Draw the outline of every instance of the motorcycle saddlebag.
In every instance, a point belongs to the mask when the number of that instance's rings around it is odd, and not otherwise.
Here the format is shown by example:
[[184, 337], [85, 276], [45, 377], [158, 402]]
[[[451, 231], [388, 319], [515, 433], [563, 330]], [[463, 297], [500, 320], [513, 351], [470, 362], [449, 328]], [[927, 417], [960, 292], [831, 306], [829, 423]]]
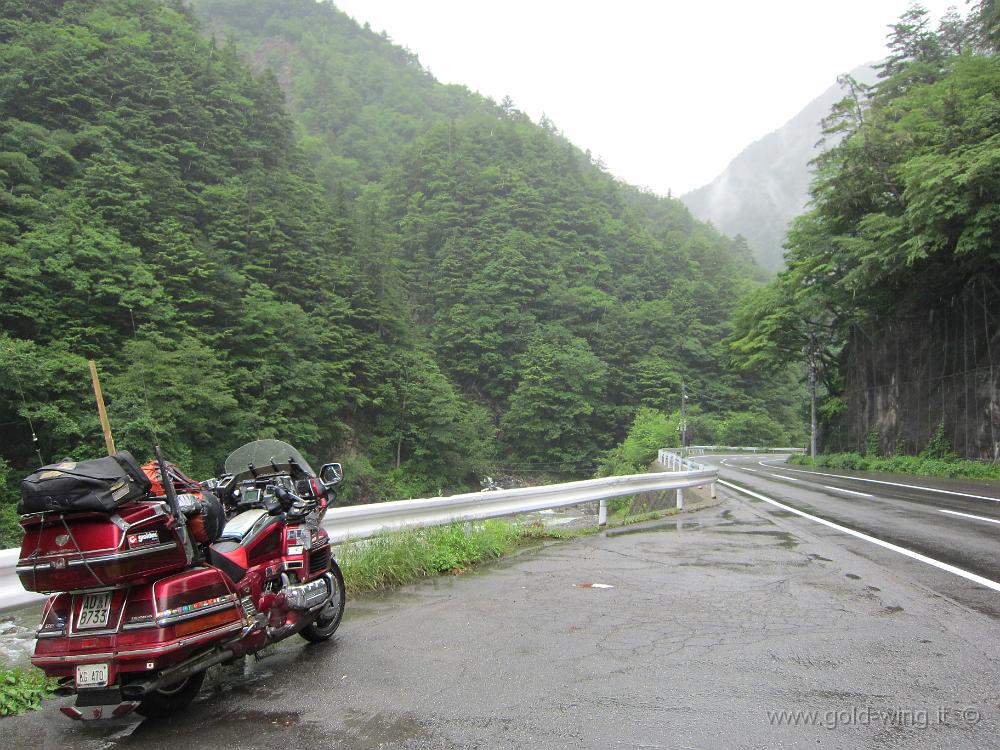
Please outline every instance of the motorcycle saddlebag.
[[126, 451], [120, 451], [111, 456], [79, 462], [69, 460], [43, 467], [23, 480], [21, 486], [21, 498], [16, 511], [22, 515], [46, 512], [96, 512], [111, 513], [122, 504], [146, 497], [151, 485], [148, 478], [141, 470], [133, 457]]
[[68, 591], [118, 586], [181, 570], [190, 562], [175, 523], [165, 503], [147, 500], [124, 504], [111, 514], [98, 512], [30, 514], [20, 520], [24, 531], [16, 572], [25, 590], [39, 592]]

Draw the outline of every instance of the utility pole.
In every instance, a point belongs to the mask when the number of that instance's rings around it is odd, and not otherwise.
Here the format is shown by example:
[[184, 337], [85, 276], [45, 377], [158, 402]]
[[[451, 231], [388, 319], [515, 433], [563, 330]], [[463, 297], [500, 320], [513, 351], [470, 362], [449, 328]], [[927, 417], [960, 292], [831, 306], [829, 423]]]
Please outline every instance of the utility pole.
[[817, 429], [816, 394], [816, 338], [815, 333], [810, 333], [809, 338], [808, 360], [809, 374], [809, 384], [811, 407], [810, 436], [810, 456], [814, 461], [816, 457]]
[[687, 441], [686, 433], [687, 429], [686, 404], [688, 397], [686, 393], [686, 385], [682, 380], [682, 391], [681, 414], [681, 448], [686, 447], [686, 439]]

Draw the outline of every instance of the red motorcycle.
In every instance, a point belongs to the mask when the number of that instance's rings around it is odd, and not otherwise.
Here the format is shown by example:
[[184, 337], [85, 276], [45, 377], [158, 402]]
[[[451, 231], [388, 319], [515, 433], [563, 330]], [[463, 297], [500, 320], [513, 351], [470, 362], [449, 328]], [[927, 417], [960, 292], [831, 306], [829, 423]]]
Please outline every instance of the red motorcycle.
[[[57, 694], [78, 696], [75, 705], [60, 709], [72, 719], [101, 719], [135, 712], [148, 717], [166, 716], [185, 707], [198, 693], [208, 668], [235, 660], [296, 633], [312, 643], [329, 640], [341, 622], [345, 603], [344, 581], [321, 522], [342, 472], [339, 464], [326, 464], [317, 476], [295, 448], [278, 440], [261, 440], [244, 445], [228, 457], [222, 478], [198, 485], [157, 455], [157, 461], [141, 469], [127, 452], [89, 462], [65, 462], [44, 468], [22, 482], [22, 524], [25, 534], [16, 571], [25, 589], [52, 594], [45, 605], [32, 663], [60, 682]], [[231, 517], [223, 525], [223, 502]]]

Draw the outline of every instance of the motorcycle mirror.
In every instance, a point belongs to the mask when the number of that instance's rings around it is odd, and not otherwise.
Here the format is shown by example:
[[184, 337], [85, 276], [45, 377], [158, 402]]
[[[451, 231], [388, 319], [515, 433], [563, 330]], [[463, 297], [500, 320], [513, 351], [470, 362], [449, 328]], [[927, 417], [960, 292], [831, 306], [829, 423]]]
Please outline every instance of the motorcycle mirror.
[[326, 487], [330, 487], [340, 483], [343, 477], [343, 471], [341, 463], [330, 463], [322, 465], [319, 476], [320, 479]]

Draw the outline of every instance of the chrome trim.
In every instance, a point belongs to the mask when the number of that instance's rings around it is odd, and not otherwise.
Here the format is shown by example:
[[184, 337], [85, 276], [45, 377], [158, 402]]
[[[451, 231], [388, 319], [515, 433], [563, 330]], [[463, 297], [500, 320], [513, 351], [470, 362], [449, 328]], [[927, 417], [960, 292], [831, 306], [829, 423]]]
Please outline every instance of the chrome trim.
[[105, 653], [93, 653], [72, 655], [60, 656], [40, 656], [36, 655], [32, 657], [32, 663], [41, 662], [62, 662], [87, 661], [105, 659], [114, 659], [114, 654], [110, 652]]
[[70, 635], [71, 638], [76, 638], [106, 635], [115, 635], [118, 631], [118, 627], [114, 628], [106, 628], [98, 630], [74, 630]]
[[147, 628], [155, 628], [158, 627], [156, 620], [151, 618], [150, 620], [136, 623], [126, 623], [121, 626], [121, 631], [126, 631], [137, 630]]
[[44, 631], [40, 630], [36, 631], [35, 636], [38, 639], [46, 638], [61, 637], [65, 636], [66, 632], [66, 628], [59, 630], [54, 630]]
[[191, 619], [228, 608], [232, 608], [236, 602], [236, 594], [231, 593], [223, 596], [221, 601], [209, 606], [199, 609], [174, 615], [170, 615], [155, 618], [155, 622], [158, 626], [162, 627]]
[[[117, 561], [123, 559], [141, 556], [167, 550], [174, 549], [178, 546], [171, 541], [151, 546], [127, 550], [119, 552], [115, 551], [108, 554], [92, 557], [66, 560], [66, 567], [74, 567], [84, 565], [90, 565]], [[55, 568], [54, 562], [40, 562], [27, 566], [17, 566], [14, 571], [18, 574], [35, 572], [40, 569]]]
[[115, 514], [111, 515], [109, 520], [124, 534], [126, 533], [130, 525], [123, 520], [116, 512]]
[[160, 646], [152, 648], [112, 653], [103, 653], [57, 656], [38, 656], [32, 657], [32, 664], [86, 661], [104, 659], [118, 659], [162, 653], [168, 651], [185, 647], [191, 644], [242, 629], [242, 621], [230, 625], [201, 633]]
[[181, 648], [199, 641], [209, 639], [222, 634], [242, 629], [242, 619], [239, 622], [201, 633], [161, 646], [153, 648], [118, 652], [116, 657], [127, 657], [151, 654], [156, 654], [175, 649]]

